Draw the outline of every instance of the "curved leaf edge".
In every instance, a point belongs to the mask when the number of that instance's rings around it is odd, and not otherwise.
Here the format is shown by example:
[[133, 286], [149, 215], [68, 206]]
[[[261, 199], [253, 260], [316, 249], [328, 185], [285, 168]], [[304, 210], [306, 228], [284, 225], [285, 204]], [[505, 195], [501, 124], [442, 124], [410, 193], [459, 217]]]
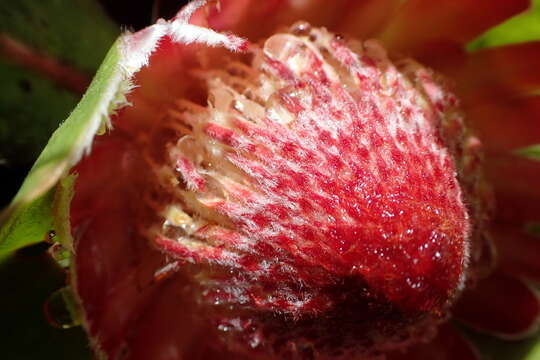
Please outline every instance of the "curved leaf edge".
[[110, 117], [117, 110], [129, 104], [125, 97], [134, 87], [132, 80], [135, 74], [143, 67], [148, 65], [151, 55], [157, 48], [161, 39], [165, 36], [170, 37], [173, 42], [187, 44], [197, 43], [212, 47], [224, 47], [231, 51], [245, 51], [249, 45], [247, 41], [234, 35], [218, 33], [206, 27], [205, 11], [198, 11], [217, 4], [209, 0], [197, 0], [189, 3], [170, 21], [160, 19], [155, 24], [135, 33], [127, 33], [119, 37], [109, 51], [82, 99], [70, 115], [53, 134], [43, 151], [36, 161], [10, 205], [0, 215], [0, 256], [6, 255], [22, 247], [42, 241], [45, 237], [46, 233], [54, 228], [56, 215], [54, 202], [56, 185], [82, 157], [90, 153], [94, 137], [102, 132], [103, 127], [112, 128]]
[[54, 189], [60, 178], [66, 174], [71, 166], [77, 163], [84, 154], [90, 151], [93, 138], [103, 123], [109, 123], [110, 110], [115, 109], [124, 104], [122, 100], [129, 89], [127, 78], [122, 68], [117, 65], [121, 59], [120, 50], [122, 39], [121, 36], [111, 48], [84, 96], [70, 115], [53, 134], [43, 151], [36, 161], [10, 205], [0, 214], [0, 255], [8, 253], [24, 246], [39, 242], [44, 239], [45, 233], [53, 228], [53, 211]]

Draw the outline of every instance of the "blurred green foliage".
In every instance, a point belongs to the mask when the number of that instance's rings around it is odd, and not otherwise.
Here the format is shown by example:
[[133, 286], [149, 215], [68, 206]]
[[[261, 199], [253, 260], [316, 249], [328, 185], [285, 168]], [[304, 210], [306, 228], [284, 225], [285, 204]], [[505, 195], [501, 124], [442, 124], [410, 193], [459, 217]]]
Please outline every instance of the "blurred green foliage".
[[540, 144], [538, 145], [534, 145], [524, 148], [517, 150], [516, 153], [520, 155], [528, 158], [534, 160], [540, 161]]
[[2, 1], [0, 5], [0, 33], [6, 33], [23, 43], [31, 47], [71, 65], [80, 70], [93, 74], [99, 65], [110, 46], [119, 33], [119, 26], [110, 20], [103, 10], [95, 0], [17, 0], [15, 1]]
[[491, 29], [470, 43], [467, 48], [470, 51], [491, 47], [540, 40], [540, 0], [533, 0], [531, 9], [524, 13], [520, 14], [497, 26]]
[[[0, 34], [8, 36], [34, 50], [54, 58], [91, 78], [120, 31], [120, 27], [112, 22], [94, 0], [17, 0], [15, 1], [0, 1]], [[0, 132], [0, 168], [20, 169], [26, 171], [39, 154], [52, 133], [69, 114], [78, 101], [81, 94], [72, 93], [52, 83], [46, 78], [5, 59], [0, 56]]]
[[0, 100], [0, 160], [4, 162], [4, 166], [28, 166], [37, 158], [52, 133], [75, 106], [79, 99], [78, 95], [58, 87], [45, 78], [4, 60], [0, 59]]

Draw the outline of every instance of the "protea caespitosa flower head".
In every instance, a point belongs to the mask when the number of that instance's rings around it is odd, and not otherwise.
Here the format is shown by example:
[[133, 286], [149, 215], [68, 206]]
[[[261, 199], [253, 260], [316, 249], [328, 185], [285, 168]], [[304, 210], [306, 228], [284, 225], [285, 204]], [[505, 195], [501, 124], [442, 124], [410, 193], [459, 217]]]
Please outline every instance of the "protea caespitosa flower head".
[[[72, 285], [80, 303], [84, 323], [98, 355], [110, 359], [253, 358], [269, 359], [292, 358], [304, 359], [371, 358], [402, 351], [452, 333], [445, 324], [454, 311], [479, 327], [487, 324], [471, 304], [480, 302], [473, 289], [487, 287], [482, 280], [492, 269], [494, 257], [490, 234], [493, 194], [482, 174], [482, 141], [468, 128], [471, 105], [502, 93], [472, 92], [473, 87], [449, 76], [466, 72], [459, 46], [486, 28], [525, 8], [527, 2], [491, 3], [442, 2], [441, 9], [419, 0], [402, 3], [395, 1], [266, 1], [256, 6], [249, 1], [192, 2], [169, 22], [164, 21], [118, 40], [120, 67], [111, 71], [108, 83], [99, 84], [102, 97], [96, 117], [87, 122], [87, 131], [75, 143], [72, 157], [57, 168], [60, 174], [88, 148], [89, 153], [69, 173], [78, 174], [59, 185], [54, 205], [65, 237], [73, 237]], [[530, 329], [539, 313], [538, 300], [524, 283], [498, 274], [494, 281], [506, 282], [528, 307], [518, 332]], [[131, 106], [120, 107], [110, 119], [111, 130], [91, 141], [109, 105], [126, 103], [120, 96], [126, 94]], [[459, 29], [460, 12], [478, 16], [478, 20]], [[437, 26], [438, 12], [449, 18]], [[485, 16], [485, 9], [493, 7], [501, 10]]]

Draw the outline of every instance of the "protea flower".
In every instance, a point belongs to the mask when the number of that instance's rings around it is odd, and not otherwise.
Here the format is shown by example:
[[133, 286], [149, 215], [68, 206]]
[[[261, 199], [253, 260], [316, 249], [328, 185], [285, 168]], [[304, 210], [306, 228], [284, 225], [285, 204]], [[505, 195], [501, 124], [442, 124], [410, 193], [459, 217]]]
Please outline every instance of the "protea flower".
[[449, 352], [473, 359], [475, 352], [447, 321], [453, 316], [478, 329], [507, 338], [533, 332], [540, 313], [540, 301], [529, 283], [539, 279], [538, 241], [523, 233], [525, 224], [539, 220], [535, 179], [539, 179], [540, 165], [511, 152], [540, 141], [534, 121], [535, 110], [537, 43], [509, 46], [467, 54], [463, 45], [490, 27], [527, 8], [528, 1], [285, 1], [193, 1], [174, 18], [118, 39], [84, 99], [51, 140], [14, 201], [10, 220], [4, 230], [6, 247], [15, 241], [19, 225], [42, 208], [53, 213], [55, 233], [72, 253], [70, 284], [80, 307], [80, 315], [97, 356], [107, 359], [260, 359], [440, 358]]

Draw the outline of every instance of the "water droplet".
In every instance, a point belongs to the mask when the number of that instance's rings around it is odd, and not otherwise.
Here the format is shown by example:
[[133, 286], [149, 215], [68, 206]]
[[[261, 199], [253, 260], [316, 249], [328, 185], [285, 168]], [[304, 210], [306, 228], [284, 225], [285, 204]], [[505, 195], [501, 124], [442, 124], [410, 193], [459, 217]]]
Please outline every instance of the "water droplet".
[[68, 329], [80, 325], [77, 306], [73, 294], [69, 288], [65, 287], [51, 294], [44, 304], [44, 311], [47, 321], [54, 327], [62, 329]]
[[102, 121], [96, 134], [99, 135], [103, 135], [107, 132], [108, 126], [107, 122], [106, 121]]
[[241, 113], [245, 112], [244, 111], [244, 104], [241, 102], [237, 100], [233, 100], [232, 105], [233, 109]]
[[308, 23], [304, 21], [300, 21], [294, 24], [293, 24], [291, 28], [291, 32], [295, 35], [300, 36], [309, 34], [311, 30], [311, 25]]
[[255, 332], [249, 341], [249, 344], [252, 349], [254, 349], [258, 347], [262, 342], [263, 337], [259, 330], [256, 332]]
[[51, 247], [48, 250], [49, 255], [62, 267], [68, 267], [70, 263], [70, 258], [71, 254], [69, 250], [65, 248], [59, 243], [53, 243]]
[[55, 241], [56, 236], [56, 232], [54, 230], [50, 230], [46, 235], [45, 239], [44, 241], [48, 243], [54, 243]]

